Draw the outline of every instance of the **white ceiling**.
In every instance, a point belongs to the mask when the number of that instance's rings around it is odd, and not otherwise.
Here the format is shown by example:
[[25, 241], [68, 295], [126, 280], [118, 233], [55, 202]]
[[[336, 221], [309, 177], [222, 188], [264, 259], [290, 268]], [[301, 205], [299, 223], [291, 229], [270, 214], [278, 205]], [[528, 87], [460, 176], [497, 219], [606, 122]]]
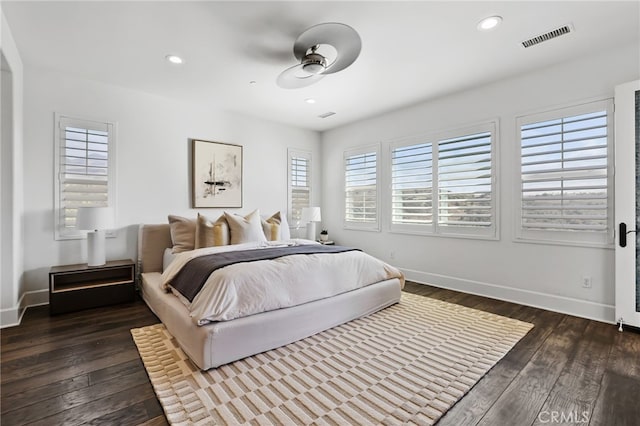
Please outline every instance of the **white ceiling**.
[[[398, 2], [307, 2], [218, 2], [210, 1], [188, 2], [20, 2], [2, 1], [2, 7], [25, 64], [71, 72], [81, 77], [193, 102], [206, 103], [225, 109], [301, 127], [320, 131], [418, 102], [541, 68], [593, 52], [640, 41], [640, 2], [582, 1], [556, 2], [456, 2]], [[324, 22], [340, 22], [352, 26], [361, 35], [363, 46], [360, 56], [353, 65], [306, 88], [289, 90], [279, 88], [275, 82], [279, 72], [296, 63], [292, 49], [296, 37], [310, 26]], [[573, 24], [575, 32], [527, 49], [521, 47], [519, 42], [569, 23]], [[503, 24], [492, 31], [481, 33], [475, 28], [479, 20], [490, 15], [501, 15]], [[187, 61], [181, 67], [170, 64], [163, 59], [169, 53], [179, 54]], [[321, 120], [317, 115], [333, 110], [337, 115]], [[312, 106], [303, 101], [310, 97], [317, 99]]]

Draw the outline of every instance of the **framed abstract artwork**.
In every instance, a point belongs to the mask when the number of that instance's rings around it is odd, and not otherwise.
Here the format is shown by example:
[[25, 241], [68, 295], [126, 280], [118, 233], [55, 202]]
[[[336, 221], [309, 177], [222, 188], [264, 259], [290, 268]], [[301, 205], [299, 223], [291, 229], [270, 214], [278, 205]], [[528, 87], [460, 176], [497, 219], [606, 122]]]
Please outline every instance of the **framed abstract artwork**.
[[243, 153], [242, 146], [224, 143], [192, 139], [192, 208], [242, 208], [242, 191]]

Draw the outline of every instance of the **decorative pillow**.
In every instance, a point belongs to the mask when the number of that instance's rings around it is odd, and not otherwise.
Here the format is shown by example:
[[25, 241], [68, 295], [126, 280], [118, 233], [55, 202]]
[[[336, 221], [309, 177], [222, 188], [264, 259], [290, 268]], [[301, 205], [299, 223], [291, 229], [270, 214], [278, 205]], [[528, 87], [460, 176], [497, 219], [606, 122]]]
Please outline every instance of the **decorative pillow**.
[[286, 214], [281, 214], [281, 215], [280, 234], [281, 232], [280, 239], [283, 240], [289, 240], [291, 239], [290, 228], [287, 219]]
[[215, 222], [214, 222], [205, 216], [198, 213], [195, 234], [195, 249], [199, 248], [216, 246], [229, 245], [230, 243], [230, 236], [228, 223], [223, 213]]
[[280, 210], [270, 217], [270, 218], [262, 220], [262, 225], [264, 233], [268, 241], [286, 240], [290, 240], [290, 231], [286, 220], [286, 216], [281, 214]]
[[249, 242], [265, 242], [266, 240], [265, 235], [262, 228], [259, 210], [256, 210], [246, 216], [242, 217], [242, 216], [225, 212], [224, 215], [228, 223], [230, 232], [230, 240], [231, 244], [237, 244]]
[[195, 240], [196, 220], [173, 215], [169, 215], [168, 219], [170, 227], [170, 231], [173, 247], [172, 252], [176, 253], [193, 250], [195, 246]]

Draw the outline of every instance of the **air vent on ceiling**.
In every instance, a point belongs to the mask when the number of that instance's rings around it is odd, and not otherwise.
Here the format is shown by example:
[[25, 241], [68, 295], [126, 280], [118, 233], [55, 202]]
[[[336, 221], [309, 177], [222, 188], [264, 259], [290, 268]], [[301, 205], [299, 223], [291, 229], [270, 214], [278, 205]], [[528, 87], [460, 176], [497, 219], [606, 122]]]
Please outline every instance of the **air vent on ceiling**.
[[336, 114], [335, 112], [330, 111], [319, 115], [317, 116], [320, 118], [326, 118]]
[[546, 33], [539, 35], [524, 41], [521, 43], [524, 48], [528, 48], [541, 43], [558, 37], [563, 35], [568, 34], [573, 31], [573, 27], [570, 23], [561, 27], [555, 29]]

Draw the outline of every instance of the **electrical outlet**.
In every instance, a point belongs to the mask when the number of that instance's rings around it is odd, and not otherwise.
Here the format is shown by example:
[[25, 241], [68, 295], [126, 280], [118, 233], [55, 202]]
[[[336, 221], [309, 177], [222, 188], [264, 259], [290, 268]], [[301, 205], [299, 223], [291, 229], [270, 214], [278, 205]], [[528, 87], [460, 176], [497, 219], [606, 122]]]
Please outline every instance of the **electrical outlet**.
[[592, 288], [592, 277], [588, 276], [583, 276], [582, 281], [582, 287], [585, 288]]

